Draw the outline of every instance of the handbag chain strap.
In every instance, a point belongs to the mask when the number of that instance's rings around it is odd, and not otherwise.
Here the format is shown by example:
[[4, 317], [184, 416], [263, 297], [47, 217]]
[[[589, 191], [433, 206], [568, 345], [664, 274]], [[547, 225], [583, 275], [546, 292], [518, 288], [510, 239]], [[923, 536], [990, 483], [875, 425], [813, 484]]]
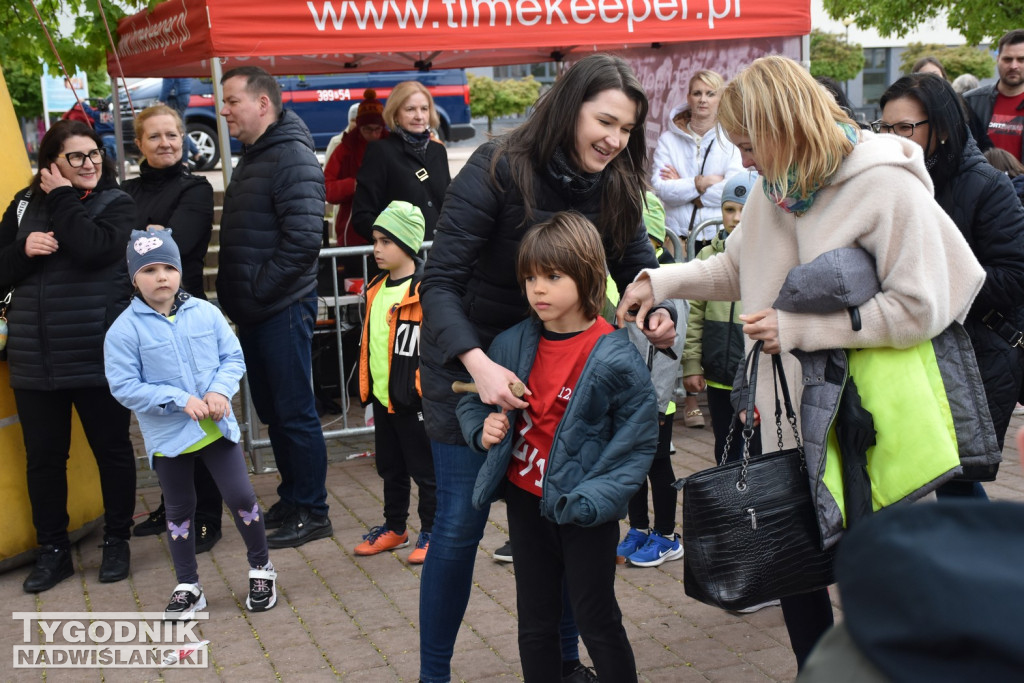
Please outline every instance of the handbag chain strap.
[[[798, 428], [796, 415], [792, 402], [780, 355], [773, 353], [772, 358], [775, 401], [775, 418], [779, 450], [783, 450], [782, 412], [784, 404], [787, 419], [793, 431], [801, 461], [801, 468], [806, 469], [803, 447]], [[749, 446], [754, 432], [754, 412], [759, 361], [763, 346], [763, 342], [759, 340], [755, 344], [747, 358], [748, 389], [745, 421], [742, 432], [744, 443], [742, 465], [736, 487], [740, 493], [747, 490], [747, 475], [750, 456]], [[727, 457], [728, 449], [731, 444], [732, 430], [730, 430], [723, 457]]]
[[790, 386], [785, 378], [785, 374], [782, 370], [782, 357], [777, 353], [771, 357], [772, 363], [772, 373], [776, 382], [775, 399], [775, 432], [778, 436], [778, 450], [782, 451], [782, 424], [778, 401], [779, 388], [781, 387], [782, 399], [785, 404], [785, 418], [793, 430], [793, 436], [797, 443], [797, 449], [800, 453], [801, 468], [807, 470], [807, 464], [804, 460], [804, 443], [800, 436], [800, 430], [797, 426], [797, 413], [793, 407], [793, 400], [790, 396]]

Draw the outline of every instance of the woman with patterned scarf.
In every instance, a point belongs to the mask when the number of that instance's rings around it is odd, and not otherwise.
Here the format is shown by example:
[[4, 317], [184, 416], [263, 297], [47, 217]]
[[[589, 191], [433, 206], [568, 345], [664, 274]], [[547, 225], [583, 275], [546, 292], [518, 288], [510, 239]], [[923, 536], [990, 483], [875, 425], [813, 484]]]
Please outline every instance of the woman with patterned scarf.
[[371, 233], [374, 220], [394, 200], [406, 201], [420, 208], [425, 220], [425, 240], [432, 240], [435, 226], [442, 207], [444, 196], [451, 179], [445, 147], [431, 133], [441, 125], [432, 97], [426, 87], [416, 81], [406, 81], [396, 85], [387, 99], [382, 114], [390, 133], [388, 137], [370, 143], [366, 148], [362, 164], [356, 177], [356, 188], [352, 206], [351, 226], [368, 242], [372, 241]]
[[[618, 310], [619, 319], [641, 319], [654, 302], [674, 297], [742, 301], [747, 351], [760, 339], [767, 354], [782, 354], [788, 376], [804, 379], [790, 384], [796, 403], [817, 383], [830, 379], [802, 374], [793, 353], [876, 347], [909, 348], [936, 336], [956, 320], [962, 323], [986, 276], [959, 231], [932, 196], [932, 185], [920, 147], [908, 139], [862, 131], [797, 62], [773, 55], [756, 60], [725, 87], [718, 113], [721, 125], [742, 154], [744, 167], [756, 169], [762, 179], [749, 196], [742, 222], [731, 235], [724, 253], [710, 259], [644, 271], [623, 297]], [[780, 310], [775, 303], [790, 271], [826, 253], [847, 247], [859, 247], [873, 258], [881, 290], [859, 305], [859, 321], [844, 307], [828, 313]], [[799, 667], [833, 620], [827, 588], [813, 592], [781, 598], [784, 617]], [[771, 392], [764, 392], [757, 401], [761, 416], [775, 414]], [[776, 444], [775, 425], [766, 419], [762, 424], [762, 442]], [[772, 386], [770, 363], [758, 379], [761, 386]], [[801, 427], [807, 441], [803, 413]]]

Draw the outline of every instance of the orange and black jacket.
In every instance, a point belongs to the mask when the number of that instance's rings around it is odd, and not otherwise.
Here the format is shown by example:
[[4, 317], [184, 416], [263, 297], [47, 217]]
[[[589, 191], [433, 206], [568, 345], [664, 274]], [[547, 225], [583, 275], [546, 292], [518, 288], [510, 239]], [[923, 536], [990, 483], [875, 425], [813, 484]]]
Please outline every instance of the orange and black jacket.
[[[400, 303], [394, 306], [389, 316], [388, 347], [389, 351], [388, 366], [388, 409], [390, 413], [417, 411], [421, 410], [421, 394], [419, 368], [420, 350], [420, 328], [422, 317], [419, 294], [419, 289], [424, 263], [416, 257], [416, 268], [407, 293]], [[366, 321], [363, 327], [359, 361], [360, 397], [364, 405], [370, 402], [372, 394], [372, 381], [369, 356], [370, 312], [377, 294], [383, 285], [388, 272], [383, 272], [372, 280], [366, 294]]]

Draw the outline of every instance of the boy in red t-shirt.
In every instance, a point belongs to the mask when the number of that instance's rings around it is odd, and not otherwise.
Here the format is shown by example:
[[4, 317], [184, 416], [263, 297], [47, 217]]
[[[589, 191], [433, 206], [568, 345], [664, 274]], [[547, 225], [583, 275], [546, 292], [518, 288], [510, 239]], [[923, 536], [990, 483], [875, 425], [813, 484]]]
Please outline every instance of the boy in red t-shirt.
[[477, 480], [473, 504], [481, 506], [503, 495], [506, 499], [516, 578], [520, 653], [526, 682], [561, 679], [559, 632], [564, 577], [576, 622], [601, 681], [636, 681], [635, 660], [624, 629], [614, 592], [618, 520], [625, 515], [627, 503], [645, 478], [657, 446], [658, 407], [649, 371], [624, 329], [617, 331], [599, 315], [605, 299], [606, 268], [604, 250], [597, 229], [580, 213], [562, 212], [530, 229], [520, 243], [516, 272], [532, 309], [532, 316], [496, 337], [487, 355], [527, 380], [529, 408], [506, 415], [470, 395], [459, 404], [458, 415], [467, 443], [488, 455]]

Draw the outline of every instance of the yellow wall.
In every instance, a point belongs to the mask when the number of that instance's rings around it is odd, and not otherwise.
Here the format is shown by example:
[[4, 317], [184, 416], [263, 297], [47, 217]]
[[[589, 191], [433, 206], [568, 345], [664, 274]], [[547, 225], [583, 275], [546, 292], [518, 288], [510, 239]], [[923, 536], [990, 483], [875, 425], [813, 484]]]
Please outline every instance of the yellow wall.
[[0, 202], [5, 210], [8, 203], [16, 191], [28, 184], [32, 173], [25, 146], [14, 110], [12, 101], [3, 76], [2, 67], [0, 67], [0, 140], [5, 158], [5, 170], [0, 176]]
[[[26, 458], [12, 390], [10, 389], [7, 362], [0, 362], [0, 499], [3, 503], [5, 521], [0, 527], [0, 570], [15, 566], [20, 556], [36, 546], [35, 535], [27, 493], [25, 469]], [[72, 425], [72, 451], [68, 466], [69, 492], [68, 510], [70, 519], [69, 531], [74, 531], [102, 514], [103, 509], [97, 469], [77, 416]], [[21, 132], [3, 74], [0, 68], [0, 149], [4, 149], [5, 161], [4, 170], [0, 175], [0, 212], [5, 211], [17, 191], [29, 184], [32, 172]]]

